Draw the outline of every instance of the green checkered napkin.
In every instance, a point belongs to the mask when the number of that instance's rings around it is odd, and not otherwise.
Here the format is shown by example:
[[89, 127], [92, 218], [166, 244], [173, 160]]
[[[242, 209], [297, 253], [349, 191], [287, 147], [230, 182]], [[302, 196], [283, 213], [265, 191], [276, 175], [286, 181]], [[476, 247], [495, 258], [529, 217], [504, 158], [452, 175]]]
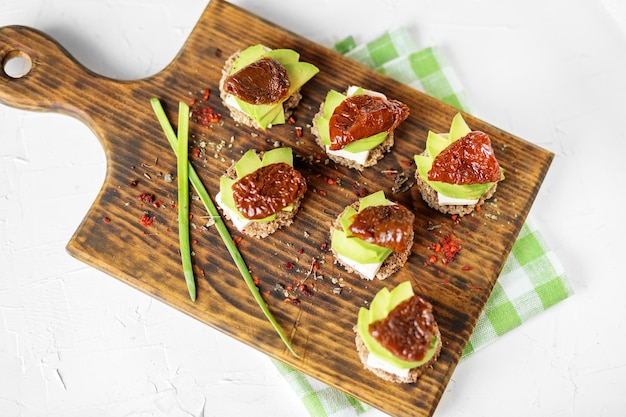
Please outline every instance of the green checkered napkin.
[[[464, 358], [535, 315], [570, 296], [573, 292], [563, 268], [553, 252], [547, 246], [532, 220], [528, 219], [523, 226], [474, 330], [463, 354]], [[465, 93], [455, 73], [435, 48], [418, 49], [406, 29], [401, 28], [388, 32], [371, 42], [358, 46], [351, 36], [336, 44], [335, 49], [345, 55], [460, 109], [468, 112]], [[361, 415], [370, 407], [278, 361], [274, 361], [278, 369], [301, 399], [312, 417], [344, 417]]]

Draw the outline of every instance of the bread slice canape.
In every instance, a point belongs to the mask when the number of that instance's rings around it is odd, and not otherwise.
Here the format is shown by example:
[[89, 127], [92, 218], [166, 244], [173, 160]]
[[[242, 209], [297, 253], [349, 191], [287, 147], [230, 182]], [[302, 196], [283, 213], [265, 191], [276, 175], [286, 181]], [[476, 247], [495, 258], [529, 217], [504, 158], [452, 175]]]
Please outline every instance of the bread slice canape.
[[493, 196], [497, 188], [498, 182], [504, 179], [504, 171], [500, 166], [495, 156], [489, 136], [480, 131], [472, 131], [468, 126], [460, 113], [456, 113], [452, 121], [449, 134], [439, 134], [429, 131], [424, 152], [414, 157], [417, 167], [415, 175], [417, 187], [423, 199], [430, 207], [447, 214], [456, 214], [462, 216], [470, 213]]
[[299, 61], [300, 54], [290, 49], [271, 49], [261, 44], [257, 44], [235, 52], [226, 61], [222, 71], [222, 76], [219, 83], [220, 97], [235, 121], [244, 125], [263, 130], [273, 125], [284, 124], [299, 103], [302, 97], [300, 91], [301, 87], [319, 72], [318, 68], [309, 63]]
[[409, 110], [407, 106], [399, 101], [388, 99], [384, 94], [356, 86], [350, 86], [343, 94], [333, 90], [328, 91], [325, 101], [321, 104], [319, 112], [313, 118], [311, 131], [315, 135], [317, 144], [323, 148], [330, 159], [340, 164], [359, 170], [375, 165], [386, 153], [390, 151], [394, 143], [394, 130], [409, 116]]
[[357, 324], [354, 328], [356, 334], [355, 341], [357, 352], [364, 367], [379, 377], [391, 382], [402, 383], [413, 383], [436, 362], [440, 354], [442, 344], [440, 330], [434, 317], [431, 303], [415, 294], [410, 281], [404, 281], [391, 291], [386, 288], [379, 291], [371, 302], [369, 309], [360, 307]]
[[349, 273], [355, 273], [364, 279], [371, 280], [375, 279], [384, 280], [396, 272], [404, 265], [411, 254], [414, 236], [413, 224], [414, 220], [414, 214], [404, 206], [387, 200], [382, 190], [356, 201], [344, 209], [331, 225], [331, 250], [336, 262], [343, 266]]
[[277, 148], [261, 154], [261, 159], [254, 149], [247, 151], [238, 162], [231, 165], [220, 179], [220, 190], [216, 197], [216, 201], [225, 216], [239, 231], [251, 236], [262, 238], [266, 237], [282, 227], [288, 226], [292, 223], [307, 189], [306, 179], [293, 167], [293, 157], [291, 148]]

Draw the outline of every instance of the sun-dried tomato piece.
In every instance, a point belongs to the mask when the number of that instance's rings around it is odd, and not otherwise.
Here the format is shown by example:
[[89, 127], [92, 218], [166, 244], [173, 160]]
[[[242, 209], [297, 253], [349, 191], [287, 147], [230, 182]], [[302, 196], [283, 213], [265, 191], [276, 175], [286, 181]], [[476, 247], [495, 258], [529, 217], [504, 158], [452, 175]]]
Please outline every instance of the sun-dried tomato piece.
[[396, 100], [387, 100], [381, 97], [364, 94], [349, 97], [340, 103], [334, 111], [329, 121], [330, 150], [338, 150], [357, 140], [369, 137], [382, 132], [391, 132], [403, 121], [408, 117], [409, 111], [406, 105]]
[[462, 185], [467, 184], [481, 184], [499, 181], [501, 177], [501, 171], [488, 135], [479, 131], [474, 131], [455, 141], [436, 156], [433, 161], [432, 167], [428, 174], [428, 180]]
[[367, 242], [388, 248], [396, 252], [400, 253], [404, 252], [407, 248], [413, 228], [414, 214], [404, 206], [397, 204], [377, 206], [368, 206], [352, 217], [352, 222], [349, 228], [354, 235]]
[[232, 189], [236, 208], [248, 219], [262, 219], [276, 213], [291, 204], [306, 192], [307, 187], [306, 179], [296, 170], [288, 164], [280, 162], [264, 166], [243, 177], [233, 184]]
[[412, 362], [422, 360], [431, 346], [431, 339], [434, 333], [435, 321], [432, 311], [432, 305], [421, 297], [416, 295], [401, 303], [389, 313], [387, 317], [369, 325], [369, 332], [378, 342], [395, 356], [403, 360]]
[[256, 105], [261, 104], [273, 104], [281, 102], [289, 96], [290, 83], [286, 70], [282, 64], [276, 60], [271, 58], [262, 58], [242, 68], [235, 73], [227, 77], [224, 84], [225, 91], [248, 103]]

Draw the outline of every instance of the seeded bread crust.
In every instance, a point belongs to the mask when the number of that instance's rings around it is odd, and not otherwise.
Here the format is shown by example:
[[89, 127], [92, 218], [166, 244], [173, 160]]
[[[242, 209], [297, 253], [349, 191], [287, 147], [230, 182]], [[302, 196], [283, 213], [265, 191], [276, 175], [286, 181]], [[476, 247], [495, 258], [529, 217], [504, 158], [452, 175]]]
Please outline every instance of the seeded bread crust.
[[418, 367], [411, 369], [407, 377], [401, 377], [397, 375], [378, 368], [369, 367], [367, 364], [367, 360], [369, 355], [369, 350], [368, 350], [359, 334], [356, 326], [352, 329], [356, 332], [355, 340], [356, 348], [360, 359], [365, 369], [369, 370], [377, 376], [387, 381], [398, 383], [415, 383], [421, 375], [423, 375], [427, 370], [432, 368], [434, 364], [437, 360], [440, 354], [442, 344], [440, 331], [438, 325], [435, 324], [434, 335], [437, 338], [438, 342], [435, 354], [433, 356], [429, 361]]
[[[390, 132], [382, 143], [370, 151], [367, 159], [363, 165], [351, 160], [337, 155], [327, 154], [328, 158], [339, 164], [362, 171], [364, 168], [376, 165], [380, 159], [382, 159], [386, 153], [390, 151], [394, 144], [394, 132]], [[312, 122], [311, 131], [315, 138], [317, 144], [326, 152], [326, 147], [322, 142], [316, 121], [318, 116], [323, 116], [323, 111], [324, 103], [322, 103], [318, 112], [314, 117]]]
[[[416, 170], [415, 176], [416, 180], [416, 186], [420, 193], [423, 199], [428, 205], [430, 207], [442, 213], [447, 214], [463, 216], [472, 213], [475, 209], [493, 196], [497, 188], [498, 183], [497, 182], [480, 198], [476, 204], [470, 205], [440, 205], [438, 202], [438, 194], [419, 174], [419, 170]], [[427, 151], [423, 151], [422, 155], [428, 156]]]
[[[304, 196], [304, 194], [292, 203], [293, 209], [289, 211], [282, 210], [278, 212], [275, 220], [264, 222], [253, 222], [245, 228], [245, 234], [251, 236], [261, 239], [266, 237], [283, 227], [287, 227], [292, 224], [300, 206]], [[224, 176], [231, 179], [236, 180], [237, 176], [235, 166], [236, 162], [233, 162], [225, 172]], [[226, 211], [222, 210], [224, 217], [230, 221], [231, 219]]]
[[[414, 239], [414, 233], [412, 229], [408, 238], [408, 243], [407, 248], [403, 253], [392, 252], [385, 260], [375, 276], [376, 279], [380, 280], [384, 280], [392, 275], [400, 269], [407, 261], [411, 253]], [[370, 279], [348, 265], [344, 264], [337, 255], [335, 249], [331, 247], [331, 251], [334, 257], [336, 263], [340, 264], [347, 272], [357, 274], [360, 278], [368, 280]], [[336, 217], [330, 228], [330, 234], [332, 237], [333, 230], [343, 230], [340, 221], [342, 216], [348, 208], [347, 206], [343, 212]], [[358, 200], [349, 206], [358, 211], [360, 204]]]
[[[234, 107], [226, 103], [226, 98], [228, 94], [225, 90], [225, 79], [229, 76], [235, 61], [239, 56], [241, 50], [236, 50], [226, 61], [222, 71], [222, 76], [219, 82], [220, 97], [224, 105], [229, 111], [231, 116], [235, 122], [241, 124], [262, 130], [261, 126], [252, 118], [245, 113]], [[293, 111], [298, 105], [302, 97], [300, 90], [296, 90], [283, 104], [284, 113], [286, 121], [290, 117]]]

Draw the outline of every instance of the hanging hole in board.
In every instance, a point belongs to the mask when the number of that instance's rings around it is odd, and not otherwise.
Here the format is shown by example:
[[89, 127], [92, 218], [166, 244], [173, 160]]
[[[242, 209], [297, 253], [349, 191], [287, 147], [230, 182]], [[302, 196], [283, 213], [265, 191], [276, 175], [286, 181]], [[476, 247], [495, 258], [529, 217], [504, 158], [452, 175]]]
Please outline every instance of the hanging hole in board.
[[32, 67], [32, 61], [28, 55], [20, 51], [12, 51], [7, 54], [2, 61], [2, 68], [5, 74], [9, 77], [16, 79], [21, 78], [25, 76], [31, 71]]

